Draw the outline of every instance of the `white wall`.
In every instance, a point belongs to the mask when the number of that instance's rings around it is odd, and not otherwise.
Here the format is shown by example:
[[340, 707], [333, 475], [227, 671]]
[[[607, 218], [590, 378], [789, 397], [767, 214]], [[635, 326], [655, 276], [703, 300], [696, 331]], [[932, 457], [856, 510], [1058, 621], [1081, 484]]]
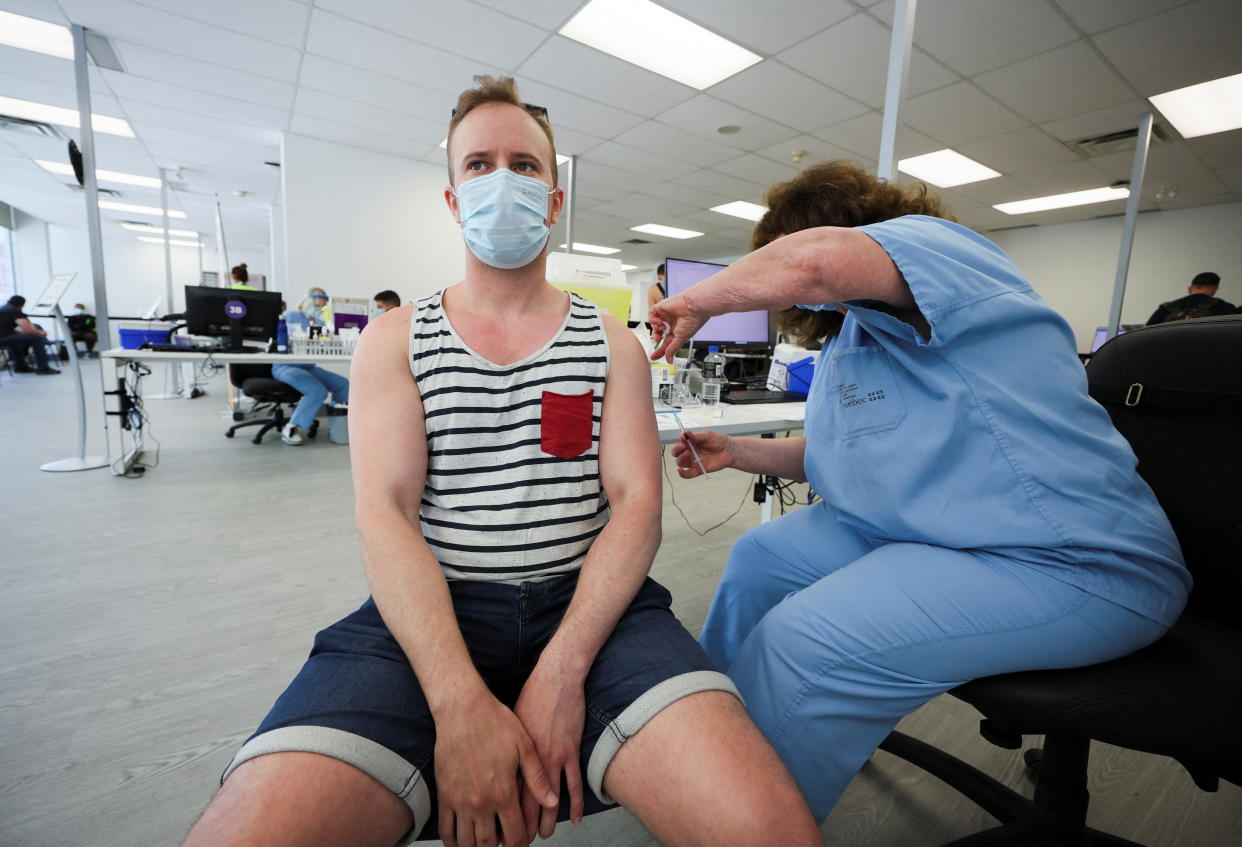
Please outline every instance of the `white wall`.
[[393, 289], [407, 302], [459, 281], [464, 274], [464, 243], [442, 197], [447, 183], [444, 167], [285, 132], [282, 141], [282, 177], [285, 255], [283, 287], [292, 306], [308, 287], [320, 287], [332, 295], [369, 298], [382, 289]]
[[[1191, 278], [1201, 271], [1213, 271], [1221, 275], [1220, 297], [1237, 305], [1242, 305], [1242, 202], [1179, 210], [1144, 213], [1138, 216], [1121, 323], [1144, 323], [1159, 304], [1184, 295]], [[1123, 217], [992, 233], [987, 236], [1005, 251], [1031, 282], [1036, 291], [1071, 323], [1081, 351], [1089, 350], [1096, 328], [1107, 323], [1120, 246]]]

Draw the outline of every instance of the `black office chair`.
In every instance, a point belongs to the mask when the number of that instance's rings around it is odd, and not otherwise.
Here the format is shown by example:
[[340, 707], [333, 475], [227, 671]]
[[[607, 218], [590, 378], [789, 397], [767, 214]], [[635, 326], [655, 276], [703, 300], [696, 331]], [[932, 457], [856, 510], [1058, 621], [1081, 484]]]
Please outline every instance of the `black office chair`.
[[1242, 786], [1242, 614], [1242, 456], [1237, 449], [1242, 417], [1242, 315], [1182, 321], [1135, 330], [1104, 344], [1087, 366], [1091, 395], [1102, 403], [1139, 458], [1139, 472], [1154, 490], [1176, 531], [1195, 583], [1186, 612], [1161, 640], [1127, 657], [1084, 668], [1014, 673], [975, 680], [950, 692], [982, 712], [981, 735], [998, 746], [1018, 750], [1025, 734], [1045, 734], [1044, 748], [1025, 751], [1025, 761], [1036, 786], [1033, 802], [958, 759], [901, 733], [893, 732], [880, 747], [928, 771], [975, 802], [1000, 821], [1001, 826], [954, 841], [953, 847], [992, 845], [1131, 845], [1136, 843], [1086, 828], [1088, 759], [1091, 740], [1175, 758], [1202, 791], [1216, 791], [1219, 778]]
[[[283, 428], [288, 422], [284, 409], [284, 405], [295, 405], [303, 395], [291, 386], [272, 377], [271, 364], [233, 364], [228, 367], [231, 383], [242, 391], [244, 395], [257, 401], [251, 412], [269, 411], [268, 417], [253, 419], [234, 424], [226, 432], [226, 437], [233, 438], [238, 429], [259, 425], [259, 430], [252, 440], [256, 444], [260, 444], [264, 435], [270, 430]], [[317, 434], [319, 423], [317, 418], [307, 431], [307, 437], [314, 438]]]

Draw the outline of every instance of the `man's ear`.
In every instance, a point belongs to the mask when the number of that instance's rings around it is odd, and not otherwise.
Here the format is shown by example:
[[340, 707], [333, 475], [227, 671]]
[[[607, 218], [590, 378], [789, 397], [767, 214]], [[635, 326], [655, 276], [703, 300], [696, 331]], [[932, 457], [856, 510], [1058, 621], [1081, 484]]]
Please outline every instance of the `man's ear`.
[[461, 226], [459, 201], [451, 186], [445, 189], [444, 196], [447, 205], [457, 225]]
[[550, 227], [556, 224], [562, 211], [565, 197], [563, 188], [557, 187], [549, 195], [549, 216], [545, 221], [546, 225]]

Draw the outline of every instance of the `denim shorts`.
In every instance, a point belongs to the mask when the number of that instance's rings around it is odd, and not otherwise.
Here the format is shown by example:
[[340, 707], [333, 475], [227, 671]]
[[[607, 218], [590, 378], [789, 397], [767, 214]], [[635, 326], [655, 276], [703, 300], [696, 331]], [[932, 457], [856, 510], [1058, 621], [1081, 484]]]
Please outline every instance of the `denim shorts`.
[[[402, 798], [413, 811], [414, 824], [406, 839], [431, 837], [435, 828], [434, 721], [417, 679], [403, 651], [385, 625], [371, 598], [355, 612], [317, 634], [308, 661], [222, 775], [222, 783], [239, 764], [262, 754], [286, 751], [314, 752], [344, 761], [367, 773]], [[584, 807], [589, 814], [613, 803], [603, 790], [604, 772], [623, 742], [662, 709], [686, 695], [717, 689], [737, 695], [737, 690], [670, 611], [670, 592], [648, 577], [597, 656], [585, 682], [586, 717], [580, 751], [580, 764], [589, 786]], [[496, 699], [512, 708], [542, 650], [556, 630], [578, 583], [577, 572], [546, 580], [514, 584], [450, 580], [449, 587], [460, 630], [476, 667]], [[569, 803], [565, 793], [559, 812], [566, 817]]]

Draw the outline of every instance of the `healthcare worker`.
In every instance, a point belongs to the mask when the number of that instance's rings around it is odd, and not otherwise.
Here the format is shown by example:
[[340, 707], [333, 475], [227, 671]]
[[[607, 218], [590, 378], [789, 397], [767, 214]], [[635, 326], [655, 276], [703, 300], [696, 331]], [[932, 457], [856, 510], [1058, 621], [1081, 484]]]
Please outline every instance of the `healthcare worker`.
[[[1136, 469], [1136, 456], [1090, 397], [1070, 326], [1039, 297], [999, 247], [948, 219], [924, 188], [906, 192], [846, 162], [815, 165], [767, 194], [768, 211], [753, 233], [754, 252], [694, 287], [650, 309], [658, 346], [652, 358], [673, 354], [712, 316], [756, 309], [783, 310], [780, 320], [806, 343], [826, 336], [806, 405], [805, 438], [762, 440], [705, 432], [690, 435], [708, 472], [727, 467], [809, 482], [822, 501], [751, 530], [735, 544], [700, 638], [710, 655], [735, 680], [753, 718], [790, 767], [818, 821], [826, 818], [850, 780], [900, 718], [941, 693], [977, 677], [1038, 668], [1076, 667], [1118, 658], [1157, 640], [1179, 616], [1191, 582], [1170, 524]], [[700, 475], [683, 439], [673, 450], [683, 479]]]
[[330, 296], [321, 288], [313, 287], [307, 290], [307, 294], [298, 308], [306, 318], [310, 326], [331, 327], [331, 311], [328, 305]]

